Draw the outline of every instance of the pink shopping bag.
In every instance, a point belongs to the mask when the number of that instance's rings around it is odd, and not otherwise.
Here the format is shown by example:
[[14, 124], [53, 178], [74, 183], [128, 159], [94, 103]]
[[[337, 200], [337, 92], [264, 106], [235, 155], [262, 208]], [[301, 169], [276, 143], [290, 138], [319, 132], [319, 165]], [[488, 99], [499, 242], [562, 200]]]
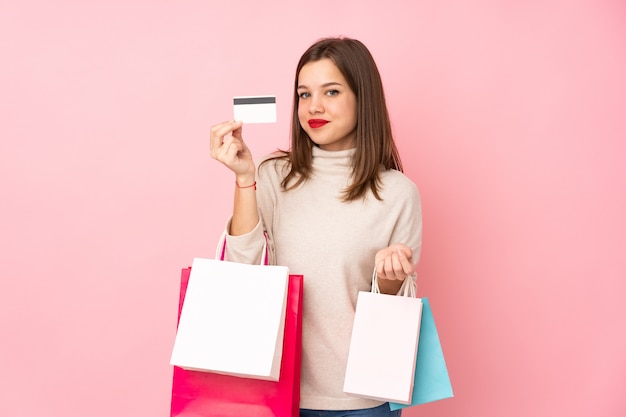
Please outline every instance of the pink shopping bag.
[[[299, 275], [289, 275], [281, 369], [278, 381], [272, 381], [239, 377], [214, 373], [186, 370], [174, 366], [171, 409], [171, 417], [203, 417], [207, 416], [226, 417], [254, 416], [261, 417], [299, 417], [299, 398], [301, 349], [303, 277]], [[191, 268], [182, 269], [179, 311], [179, 320]]]
[[[422, 310], [422, 300], [415, 297], [415, 283], [413, 277], [407, 277], [401, 289], [402, 296], [382, 294], [378, 291], [377, 279], [374, 273], [372, 288], [372, 292], [359, 292], [358, 296], [344, 383], [344, 392], [349, 395], [410, 405], [413, 388], [414, 374]], [[393, 346], [393, 354], [381, 355], [389, 346]]]

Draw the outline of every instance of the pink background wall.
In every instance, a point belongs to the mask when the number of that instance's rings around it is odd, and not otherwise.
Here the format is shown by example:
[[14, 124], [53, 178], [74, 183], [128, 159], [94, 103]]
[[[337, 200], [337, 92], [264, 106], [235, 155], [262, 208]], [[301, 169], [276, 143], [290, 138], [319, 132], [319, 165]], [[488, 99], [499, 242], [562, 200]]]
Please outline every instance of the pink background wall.
[[278, 124], [245, 127], [245, 136], [256, 156], [287, 145], [292, 73], [299, 55], [318, 37], [342, 34], [362, 39], [371, 49], [383, 74], [394, 126], [409, 176], [419, 185], [423, 197], [425, 229], [419, 293], [431, 299], [457, 397], [408, 411], [405, 416], [626, 416], [626, 302], [626, 161], [626, 4], [622, 1], [347, 1], [321, 0], [311, 3], [292, 1], [30, 1], [3, 2], [0, 6], [0, 176], [2, 195], [0, 223], [0, 334], [0, 416], [168, 416], [172, 368], [168, 364], [175, 331], [179, 270], [197, 256], [210, 257], [231, 205], [233, 176], [209, 158], [208, 126], [231, 117], [232, 95], [277, 94], [279, 110]]

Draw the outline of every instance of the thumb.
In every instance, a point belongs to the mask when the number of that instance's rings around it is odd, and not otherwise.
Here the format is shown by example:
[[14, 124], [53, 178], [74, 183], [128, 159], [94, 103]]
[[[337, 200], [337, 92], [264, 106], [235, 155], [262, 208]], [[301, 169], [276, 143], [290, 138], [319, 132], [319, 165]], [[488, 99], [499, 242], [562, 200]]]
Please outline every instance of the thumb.
[[399, 252], [401, 252], [410, 260], [411, 260], [413, 255], [413, 250], [409, 247], [405, 245], [397, 245], [399, 246], [395, 249]]

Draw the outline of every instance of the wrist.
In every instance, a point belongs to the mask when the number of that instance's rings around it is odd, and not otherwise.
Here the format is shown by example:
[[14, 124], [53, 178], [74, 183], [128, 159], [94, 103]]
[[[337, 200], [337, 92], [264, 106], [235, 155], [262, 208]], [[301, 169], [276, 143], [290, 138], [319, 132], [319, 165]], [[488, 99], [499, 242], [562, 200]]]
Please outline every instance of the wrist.
[[256, 183], [254, 174], [250, 175], [237, 175], [235, 179], [235, 182], [238, 188], [246, 188], [252, 186]]
[[246, 186], [239, 185], [236, 181], [235, 183], [237, 188], [242, 189], [246, 189], [250, 188], [251, 189], [256, 190], [256, 180], [255, 182], [249, 185], [244, 185]]
[[256, 184], [255, 177], [253, 176], [237, 176], [235, 180], [235, 184], [237, 188], [242, 189], [252, 189], [256, 190]]

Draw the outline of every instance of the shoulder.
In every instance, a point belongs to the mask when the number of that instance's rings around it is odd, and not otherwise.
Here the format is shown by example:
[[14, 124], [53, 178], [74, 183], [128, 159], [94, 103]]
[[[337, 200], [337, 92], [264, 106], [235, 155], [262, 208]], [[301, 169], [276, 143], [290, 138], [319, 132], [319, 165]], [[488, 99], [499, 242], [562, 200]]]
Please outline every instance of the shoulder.
[[401, 189], [405, 191], [412, 190], [417, 191], [417, 185], [403, 173], [397, 170], [393, 169], [381, 170], [380, 177], [383, 187], [388, 187], [396, 189]]
[[256, 163], [258, 174], [263, 175], [268, 175], [272, 177], [277, 177], [282, 179], [288, 172], [289, 162], [287, 153], [282, 151], [278, 151], [261, 157]]
[[419, 200], [419, 191], [417, 185], [403, 173], [394, 169], [388, 169], [380, 172], [381, 187], [382, 199], [401, 200]]
[[256, 162], [257, 166], [266, 165], [268, 164], [273, 165], [282, 161], [288, 161], [288, 153], [281, 151], [277, 151], [265, 155], [257, 159]]

